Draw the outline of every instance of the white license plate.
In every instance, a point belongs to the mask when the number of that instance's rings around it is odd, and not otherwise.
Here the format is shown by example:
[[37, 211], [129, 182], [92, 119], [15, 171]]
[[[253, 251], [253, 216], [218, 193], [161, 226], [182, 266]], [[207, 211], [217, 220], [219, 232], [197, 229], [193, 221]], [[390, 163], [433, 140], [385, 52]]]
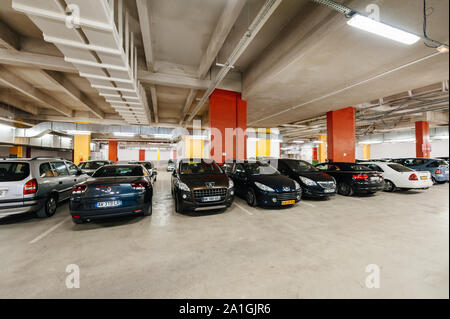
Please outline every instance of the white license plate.
[[379, 177], [370, 177], [370, 181], [379, 181]]
[[221, 197], [219, 196], [212, 196], [210, 197], [203, 197], [202, 200], [204, 202], [209, 202], [220, 201], [221, 199]]
[[122, 205], [122, 201], [106, 201], [102, 202], [97, 202], [95, 205], [96, 208], [104, 208], [117, 207]]
[[325, 189], [324, 192], [327, 193], [331, 193], [335, 192], [335, 189]]

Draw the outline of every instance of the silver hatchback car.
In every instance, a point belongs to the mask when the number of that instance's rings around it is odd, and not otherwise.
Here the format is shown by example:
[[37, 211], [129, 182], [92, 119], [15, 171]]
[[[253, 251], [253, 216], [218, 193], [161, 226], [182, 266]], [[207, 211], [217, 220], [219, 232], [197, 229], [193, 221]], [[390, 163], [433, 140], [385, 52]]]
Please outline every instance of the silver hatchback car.
[[51, 158], [34, 158], [30, 159], [4, 159], [0, 160], [0, 217], [16, 214], [31, 212], [36, 212], [37, 216], [42, 218], [51, 216], [55, 214], [58, 202], [68, 199], [71, 194], [72, 186], [88, 179], [90, 177], [83, 173], [76, 165], [69, 161], [63, 159]]

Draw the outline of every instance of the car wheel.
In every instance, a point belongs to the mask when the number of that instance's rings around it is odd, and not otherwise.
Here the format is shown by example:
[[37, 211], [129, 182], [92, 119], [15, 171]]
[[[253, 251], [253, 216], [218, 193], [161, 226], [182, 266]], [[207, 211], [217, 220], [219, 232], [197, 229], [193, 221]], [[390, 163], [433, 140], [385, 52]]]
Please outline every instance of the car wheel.
[[344, 196], [352, 196], [354, 192], [353, 188], [348, 184], [346, 183], [341, 183], [339, 184], [338, 185], [338, 193]]
[[53, 216], [55, 214], [57, 207], [57, 199], [56, 195], [50, 195], [47, 199], [43, 207], [36, 213], [39, 218], [44, 218]]
[[385, 180], [384, 191], [389, 192], [393, 192], [397, 189], [394, 183], [389, 180]]
[[253, 207], [257, 206], [256, 196], [254, 190], [251, 188], [250, 187], [247, 193], [246, 200], [249, 206]]
[[178, 195], [175, 195], [175, 211], [178, 213], [182, 213], [183, 211], [182, 202]]
[[150, 201], [150, 203], [146, 210], [144, 211], [143, 215], [146, 216], [151, 216], [152, 214], [152, 201]]
[[436, 185], [437, 183], [436, 179], [433, 177], [432, 178], [433, 185]]

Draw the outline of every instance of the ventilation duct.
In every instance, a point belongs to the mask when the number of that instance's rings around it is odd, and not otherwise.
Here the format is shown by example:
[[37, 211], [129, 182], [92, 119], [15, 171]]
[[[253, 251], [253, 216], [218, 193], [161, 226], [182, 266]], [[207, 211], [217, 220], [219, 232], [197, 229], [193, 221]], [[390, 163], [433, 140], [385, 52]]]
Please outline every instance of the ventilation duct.
[[123, 0], [70, 0], [70, 5], [63, 0], [13, 0], [12, 5], [15, 10], [25, 13], [41, 30], [46, 41], [55, 44], [65, 57], [65, 61], [72, 63], [78, 70], [80, 75], [88, 80], [91, 84], [122, 117], [129, 124], [147, 125], [151, 123], [151, 116], [145, 91], [137, 78], [137, 54], [135, 46], [133, 33], [129, 32], [129, 18], [123, 7]]

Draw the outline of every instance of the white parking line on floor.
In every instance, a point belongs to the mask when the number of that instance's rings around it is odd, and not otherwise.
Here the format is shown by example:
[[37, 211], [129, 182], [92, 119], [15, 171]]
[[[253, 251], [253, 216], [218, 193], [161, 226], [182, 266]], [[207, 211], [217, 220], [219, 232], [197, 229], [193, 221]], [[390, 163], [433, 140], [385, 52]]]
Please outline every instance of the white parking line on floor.
[[357, 198], [349, 196], [345, 198], [347, 198], [355, 201], [364, 201], [364, 200], [360, 198]]
[[65, 222], [71, 218], [69, 217], [67, 217], [59, 223], [55, 225], [46, 231], [35, 238], [29, 242], [29, 244], [33, 244], [37, 242], [42, 239], [55, 230], [59, 227]]
[[317, 207], [315, 205], [304, 201], [301, 201], [300, 204], [302, 204], [312, 207]]
[[255, 215], [252, 213], [248, 210], [235, 202], [233, 203], [239, 208], [245, 212], [250, 215]]

